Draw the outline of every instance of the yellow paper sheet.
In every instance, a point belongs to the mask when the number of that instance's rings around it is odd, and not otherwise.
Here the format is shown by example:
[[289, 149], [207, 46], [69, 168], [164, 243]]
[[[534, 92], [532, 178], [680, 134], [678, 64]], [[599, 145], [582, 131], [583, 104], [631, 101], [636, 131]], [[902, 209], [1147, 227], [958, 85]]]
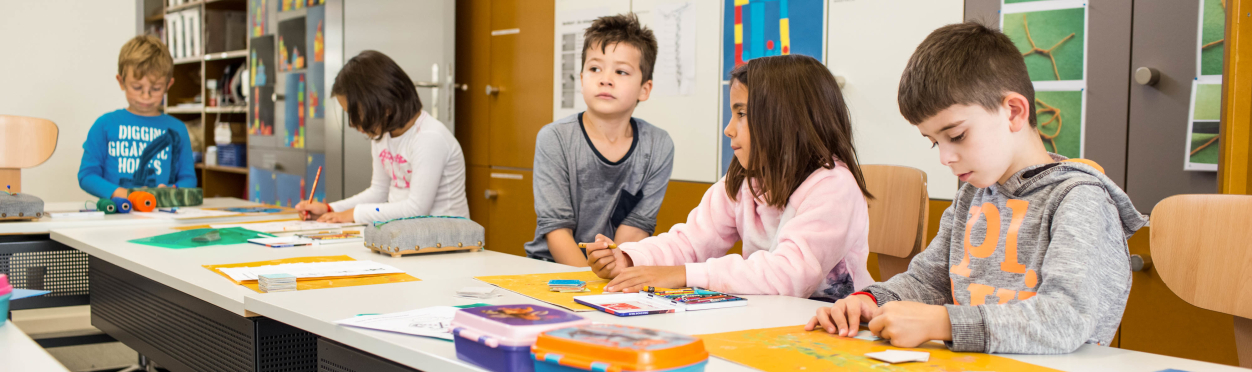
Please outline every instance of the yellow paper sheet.
[[[304, 290], [355, 286], [377, 284], [419, 281], [421, 280], [405, 273], [377, 275], [297, 279], [297, 290]], [[252, 267], [292, 263], [334, 262], [343, 261], [354, 261], [355, 259], [346, 255], [338, 256], [321, 256], [299, 257], [283, 259], [219, 265], [202, 265], [206, 268], [236, 283], [260, 293], [258, 282], [254, 280], [244, 281], [235, 281], [218, 269], [222, 268], [243, 267]]]
[[[531, 298], [568, 309], [577, 312], [584, 312], [595, 311], [595, 309], [576, 303], [572, 297], [579, 296], [604, 294], [604, 288], [609, 280], [600, 278], [590, 271], [576, 272], [541, 274], [492, 276], [475, 277], [479, 280], [517, 293]], [[581, 280], [586, 281], [589, 292], [573, 293], [552, 292], [547, 285], [548, 281], [556, 279]]]
[[[980, 353], [956, 353], [939, 344], [929, 343], [919, 348], [906, 349], [893, 347], [885, 341], [869, 341], [832, 335], [820, 330], [805, 332], [802, 326], [783, 327], [701, 335], [695, 336], [703, 339], [709, 354], [732, 362], [766, 371], [815, 371], [836, 370], [859, 371], [998, 371], [1002, 372], [1023, 371], [1056, 371], [1051, 369], [1003, 357]], [[885, 351], [886, 350], [904, 350], [930, 352], [929, 361], [891, 364], [867, 357], [866, 353]]]

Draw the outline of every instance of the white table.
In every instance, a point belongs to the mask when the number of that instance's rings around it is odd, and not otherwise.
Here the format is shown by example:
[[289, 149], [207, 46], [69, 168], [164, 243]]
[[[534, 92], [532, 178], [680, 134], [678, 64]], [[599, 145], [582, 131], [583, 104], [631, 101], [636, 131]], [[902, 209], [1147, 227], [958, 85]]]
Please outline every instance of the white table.
[[[276, 249], [247, 244], [176, 250], [126, 243], [127, 240], [173, 231], [165, 227], [139, 226], [135, 227], [54, 230], [51, 238], [115, 265], [241, 316], [262, 316], [409, 367], [426, 371], [478, 371], [482, 370], [456, 358], [453, 344], [447, 341], [337, 326], [331, 322], [364, 313], [386, 313], [440, 305], [460, 305], [480, 302], [497, 303], [542, 303], [507, 291], [502, 297], [484, 301], [454, 298], [453, 293], [461, 287], [488, 285], [472, 278], [476, 276], [563, 272], [581, 269], [489, 251], [392, 258], [371, 252], [358, 243]], [[280, 293], [261, 294], [233, 283], [201, 266], [208, 265], [321, 255], [347, 255], [360, 260], [371, 260], [388, 264], [404, 270], [422, 281]], [[654, 328], [689, 334], [702, 334], [797, 325], [802, 323], [826, 303], [783, 296], [747, 296], [751, 305], [738, 308], [621, 318], [598, 312], [578, 313], [594, 321]], [[1075, 353], [1051, 356], [1007, 355], [1003, 356], [1050, 368], [1075, 371], [1156, 371], [1167, 368], [1195, 371], [1246, 371], [1235, 367], [1086, 344]], [[708, 366], [709, 371], [742, 371], [751, 369], [714, 357]]]
[[6, 322], [0, 329], [0, 371], [36, 371], [45, 372], [68, 371], [65, 367], [11, 322]]
[[[295, 217], [295, 213], [276, 215], [254, 216], [238, 216], [209, 219], [196, 219], [180, 220], [149, 218], [127, 213], [107, 215], [103, 217], [79, 218], [52, 218], [46, 217], [31, 221], [22, 221], [0, 222], [0, 235], [29, 234], [48, 234], [51, 230], [90, 227], [107, 227], [153, 225], [196, 225], [208, 223], [220, 223], [224, 221], [252, 221], [268, 219], [289, 218]], [[259, 204], [236, 198], [205, 198], [203, 205], [190, 208], [217, 208], [259, 206]], [[45, 204], [44, 211], [76, 211], [84, 208], [83, 202], [58, 202]]]

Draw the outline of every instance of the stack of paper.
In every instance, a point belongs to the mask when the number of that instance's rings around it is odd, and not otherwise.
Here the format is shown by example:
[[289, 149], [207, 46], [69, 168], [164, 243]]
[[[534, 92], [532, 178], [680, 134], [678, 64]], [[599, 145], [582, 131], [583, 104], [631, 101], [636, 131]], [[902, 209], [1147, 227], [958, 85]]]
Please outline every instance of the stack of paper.
[[589, 291], [586, 286], [586, 282], [581, 280], [550, 280], [548, 283], [550, 291], [555, 292], [569, 293], [582, 292], [587, 292]]
[[296, 277], [290, 274], [280, 273], [275, 273], [273, 274], [264, 274], [260, 275], [258, 280], [259, 284], [259, 288], [262, 293], [296, 291]]
[[285, 273], [301, 279], [310, 278], [364, 276], [400, 273], [405, 272], [391, 266], [372, 261], [336, 261], [334, 262], [293, 263], [250, 267], [218, 268], [218, 270], [236, 282], [259, 280], [259, 275]]

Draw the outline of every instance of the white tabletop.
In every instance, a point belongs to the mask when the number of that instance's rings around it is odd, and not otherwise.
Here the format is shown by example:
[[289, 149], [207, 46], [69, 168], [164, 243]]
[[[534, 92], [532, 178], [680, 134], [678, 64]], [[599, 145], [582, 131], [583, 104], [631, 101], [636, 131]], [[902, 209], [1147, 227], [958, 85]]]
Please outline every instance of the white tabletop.
[[[113, 214], [100, 217], [78, 218], [50, 218], [46, 217], [31, 221], [12, 221], [0, 222], [0, 235], [17, 234], [46, 234], [55, 229], [94, 227], [157, 225], [197, 225], [211, 222], [218, 223], [222, 221], [246, 221], [262, 219], [290, 218], [295, 217], [295, 213], [282, 215], [225, 217], [218, 219], [196, 219], [180, 220], [149, 218], [127, 213], [125, 214]], [[194, 207], [214, 208], [255, 206], [259, 204], [236, 198], [205, 198], [203, 205]], [[83, 202], [58, 202], [45, 204], [44, 211], [76, 211], [84, 208]]]
[[38, 371], [43, 372], [68, 371], [63, 365], [54, 358], [10, 321], [6, 321], [4, 325], [0, 325], [0, 371]]
[[[545, 273], [587, 270], [489, 251], [451, 253], [393, 258], [371, 252], [358, 243], [276, 249], [252, 244], [244, 244], [184, 249], [170, 249], [127, 243], [128, 240], [172, 232], [169, 226], [136, 226], [124, 228], [97, 228], [53, 230], [52, 239], [243, 316], [262, 315], [409, 367], [430, 371], [477, 371], [481, 370], [456, 358], [453, 343], [434, 339], [337, 326], [331, 322], [365, 313], [387, 313], [441, 305], [461, 305], [479, 302], [498, 304], [540, 302], [506, 291], [504, 295], [487, 301], [460, 299], [452, 295], [461, 287], [489, 285], [471, 278], [476, 276]], [[357, 259], [381, 262], [404, 270], [422, 281], [266, 294], [257, 293], [206, 269], [202, 265], [221, 264], [322, 255], [347, 255]], [[593, 321], [654, 328], [687, 334], [703, 334], [797, 325], [804, 323], [824, 302], [782, 296], [747, 296], [750, 306], [715, 310], [621, 318], [598, 312], [579, 313]], [[1007, 355], [1003, 356], [1050, 368], [1075, 371], [1157, 371], [1167, 368], [1195, 371], [1229, 370], [1244, 371], [1233, 367], [1086, 344], [1075, 353], [1051, 356]], [[707, 369], [714, 371], [750, 369], [713, 357]]]

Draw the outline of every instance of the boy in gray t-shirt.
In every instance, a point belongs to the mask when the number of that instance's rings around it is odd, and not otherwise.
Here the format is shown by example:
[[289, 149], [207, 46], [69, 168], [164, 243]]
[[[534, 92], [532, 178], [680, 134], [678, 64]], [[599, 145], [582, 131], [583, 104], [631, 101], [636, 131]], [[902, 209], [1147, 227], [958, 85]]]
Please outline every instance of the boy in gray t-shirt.
[[578, 242], [592, 242], [599, 233], [619, 243], [637, 241], [652, 235], [656, 227], [656, 217], [671, 175], [674, 147], [666, 131], [631, 116], [637, 104], [648, 99], [652, 86], [651, 78], [658, 45], [652, 32], [641, 25], [634, 13], [599, 18], [586, 30], [583, 49], [582, 92], [588, 110], [546, 125], [537, 136], [534, 164], [534, 196], [537, 224], [534, 240], [524, 246], [528, 256], [573, 266], [587, 266], [586, 252], [578, 247]]

